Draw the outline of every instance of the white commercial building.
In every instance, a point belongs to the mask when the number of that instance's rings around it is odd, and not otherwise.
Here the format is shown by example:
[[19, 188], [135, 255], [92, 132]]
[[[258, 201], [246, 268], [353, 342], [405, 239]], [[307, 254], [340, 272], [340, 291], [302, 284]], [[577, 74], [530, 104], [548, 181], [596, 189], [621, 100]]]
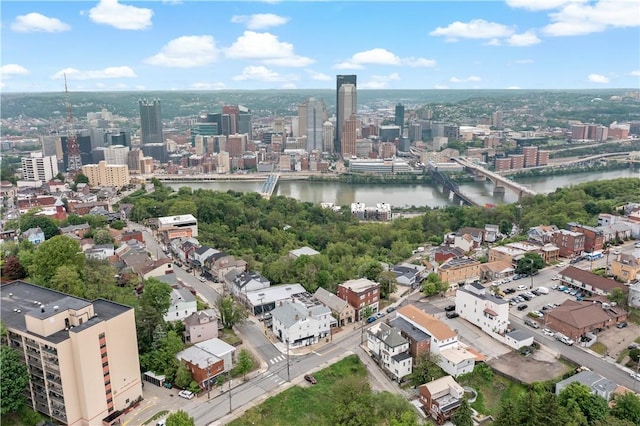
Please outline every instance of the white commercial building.
[[456, 312], [463, 318], [482, 329], [486, 333], [493, 335], [495, 334], [504, 335], [507, 329], [509, 322], [509, 303], [505, 300], [488, 293], [483, 285], [478, 283], [472, 283], [456, 291]]
[[198, 236], [198, 231], [197, 220], [191, 213], [186, 215], [181, 215], [162, 217], [158, 218], [158, 232], [174, 228], [191, 228], [191, 236], [195, 238]]
[[317, 343], [323, 338], [330, 335], [332, 323], [336, 325], [337, 321], [331, 314], [331, 310], [315, 298], [311, 297], [303, 301], [297, 298], [292, 302], [288, 301], [282, 302], [272, 311], [272, 317], [273, 331], [280, 341], [292, 347], [298, 347], [311, 345]]
[[46, 182], [53, 179], [58, 173], [58, 169], [57, 160], [55, 155], [45, 156], [40, 152], [34, 152], [28, 157], [23, 157], [21, 160], [23, 180], [32, 181], [39, 181]]
[[130, 150], [129, 147], [121, 145], [113, 145], [104, 149], [104, 154], [107, 165], [128, 165], [128, 154]]

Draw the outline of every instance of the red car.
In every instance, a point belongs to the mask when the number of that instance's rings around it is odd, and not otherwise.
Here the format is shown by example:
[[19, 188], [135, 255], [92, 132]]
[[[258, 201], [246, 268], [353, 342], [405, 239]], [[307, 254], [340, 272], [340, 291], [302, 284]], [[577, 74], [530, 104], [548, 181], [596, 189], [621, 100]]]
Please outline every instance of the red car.
[[309, 382], [309, 383], [314, 385], [317, 384], [317, 381], [314, 376], [308, 374], [304, 376], [304, 379]]

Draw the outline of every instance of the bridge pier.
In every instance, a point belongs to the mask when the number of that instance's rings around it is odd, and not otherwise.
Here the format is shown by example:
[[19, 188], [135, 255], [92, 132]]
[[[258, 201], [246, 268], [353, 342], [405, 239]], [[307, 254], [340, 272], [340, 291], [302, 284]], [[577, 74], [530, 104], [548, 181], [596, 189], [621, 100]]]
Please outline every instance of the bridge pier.
[[504, 195], [506, 191], [506, 189], [504, 186], [496, 185], [495, 184], [493, 191], [493, 195]]

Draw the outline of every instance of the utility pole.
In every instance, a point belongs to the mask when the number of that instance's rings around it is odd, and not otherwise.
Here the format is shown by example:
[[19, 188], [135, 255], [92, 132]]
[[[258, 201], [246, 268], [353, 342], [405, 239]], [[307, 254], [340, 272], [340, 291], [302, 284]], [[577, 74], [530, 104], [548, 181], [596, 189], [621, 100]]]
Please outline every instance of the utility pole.
[[287, 353], [287, 381], [290, 382], [290, 367], [289, 348], [289, 339], [286, 339]]
[[210, 390], [211, 386], [210, 379], [211, 369], [210, 358], [208, 358], [207, 361], [207, 398], [209, 401], [210, 397]]
[[232, 412], [232, 404], [231, 393], [232, 385], [231, 372], [230, 369], [228, 373], [229, 381], [229, 390], [228, 394], [229, 398], [229, 414], [233, 413]]
[[530, 259], [530, 289], [533, 289], [533, 270], [534, 260], [532, 259]]

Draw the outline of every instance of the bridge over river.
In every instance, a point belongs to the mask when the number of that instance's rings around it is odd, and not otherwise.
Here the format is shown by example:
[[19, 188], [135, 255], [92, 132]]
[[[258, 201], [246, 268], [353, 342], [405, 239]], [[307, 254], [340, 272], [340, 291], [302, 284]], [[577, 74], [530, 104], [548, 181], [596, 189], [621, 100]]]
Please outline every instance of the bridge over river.
[[512, 190], [518, 197], [519, 200], [524, 196], [532, 196], [537, 194], [537, 192], [530, 188], [515, 182], [501, 175], [488, 170], [463, 158], [457, 157], [459, 158], [453, 158], [452, 160], [464, 166], [466, 170], [477, 176], [484, 176], [488, 179], [495, 185], [493, 194], [504, 193], [505, 188]]

